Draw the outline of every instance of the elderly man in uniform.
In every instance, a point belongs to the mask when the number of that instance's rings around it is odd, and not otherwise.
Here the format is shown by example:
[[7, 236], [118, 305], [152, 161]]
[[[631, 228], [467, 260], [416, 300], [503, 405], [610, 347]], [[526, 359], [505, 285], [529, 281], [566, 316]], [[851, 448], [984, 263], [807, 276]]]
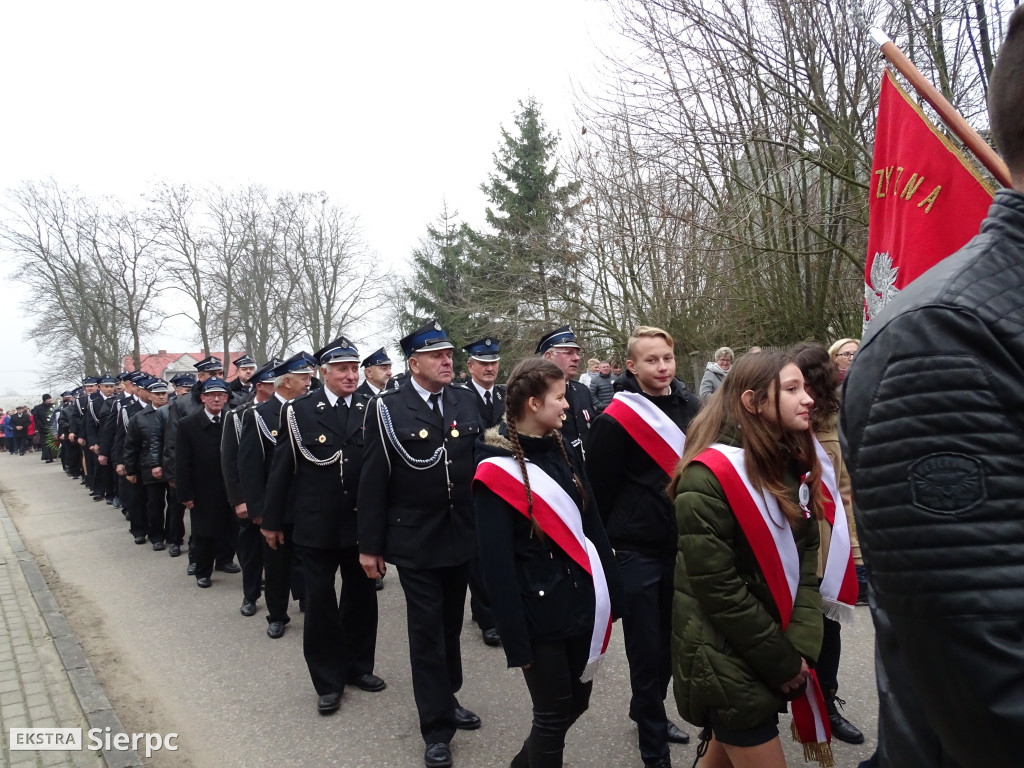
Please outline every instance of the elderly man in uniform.
[[[223, 366], [219, 358], [211, 355], [195, 364], [197, 385], [192, 387], [188, 395], [180, 395], [169, 406], [162, 436], [163, 463], [162, 468], [164, 478], [175, 490], [176, 500], [181, 499], [177, 492], [176, 443], [178, 424], [186, 417], [202, 410], [201, 389], [206, 381], [223, 373]], [[216, 569], [228, 573], [239, 573], [241, 568], [233, 562], [236, 533], [232, 530], [223, 533], [223, 539], [217, 544], [216, 561]], [[190, 535], [188, 575], [196, 575], [196, 567], [194, 547], [194, 527]], [[184, 510], [177, 505], [172, 511], [183, 519]], [[179, 530], [178, 521], [174, 520], [174, 530]], [[183, 531], [183, 521], [180, 527]]]
[[274, 397], [274, 371], [283, 361], [273, 358], [256, 370], [249, 379], [253, 393], [253, 399], [227, 411], [222, 439], [222, 469], [230, 503], [235, 513], [238, 525], [237, 548], [238, 561], [242, 572], [243, 601], [240, 612], [244, 617], [255, 615], [257, 608], [256, 604], [261, 594], [263, 577], [263, 537], [259, 529], [260, 519], [249, 514], [242, 485], [239, 459], [245, 413]]
[[[476, 395], [479, 412], [485, 430], [500, 423], [505, 411], [505, 386], [496, 383], [500, 358], [499, 340], [492, 337], [478, 340], [462, 347], [468, 355], [467, 366], [471, 379], [466, 386]], [[469, 563], [469, 577], [471, 617], [481, 630], [483, 640], [487, 645], [496, 646], [500, 644], [500, 637], [496, 628], [485, 586], [480, 571], [479, 559], [475, 554]]]
[[130, 519], [131, 528], [137, 544], [144, 543], [148, 534], [154, 551], [163, 551], [168, 533], [166, 529], [166, 507], [168, 486], [163, 480], [152, 446], [154, 426], [159, 418], [157, 410], [166, 404], [169, 388], [168, 381], [147, 376], [137, 380], [139, 397], [144, 406], [136, 411], [130, 404], [122, 411], [123, 415], [130, 414], [123, 443], [122, 460], [126, 480], [133, 485], [139, 498], [137, 507], [133, 507]]
[[370, 397], [397, 387], [397, 383], [392, 380], [392, 362], [384, 348], [380, 348], [372, 353], [361, 362], [361, 366], [364, 370], [365, 381], [359, 386], [357, 391]]
[[211, 577], [217, 550], [233, 531], [235, 517], [229, 505], [221, 464], [222, 412], [230, 397], [227, 383], [222, 378], [210, 377], [200, 385], [202, 408], [183, 418], [178, 426], [176, 452], [176, 480], [179, 499], [189, 511], [195, 550], [195, 573], [197, 585], [203, 589], [211, 586]]
[[471, 730], [480, 727], [480, 718], [461, 706], [456, 695], [463, 682], [460, 641], [470, 560], [476, 549], [470, 486], [475, 469], [474, 442], [484, 429], [474, 395], [464, 387], [448, 386], [453, 377], [452, 342], [436, 322], [431, 321], [400, 341], [412, 375], [400, 388], [374, 398], [366, 416], [366, 448], [358, 499], [360, 561], [369, 579], [384, 574], [386, 561], [396, 565], [406, 602], [413, 686], [422, 736], [426, 744], [424, 763], [429, 768], [452, 765], [449, 743], [457, 729]]
[[562, 435], [584, 456], [589, 443], [591, 421], [596, 416], [590, 392], [587, 387], [575, 380], [581, 356], [581, 348], [574, 333], [568, 324], [543, 335], [535, 352], [554, 362], [565, 374], [567, 381], [565, 398], [570, 407], [563, 415]]
[[[359, 356], [354, 344], [341, 336], [316, 353], [324, 386], [285, 405], [279, 435], [282, 444], [274, 451], [263, 517], [263, 531], [270, 548], [279, 549], [292, 539], [304, 581], [305, 601], [303, 652], [317, 697], [317, 711], [326, 715], [338, 710], [345, 685], [350, 683], [367, 692], [381, 692], [387, 685], [374, 672], [378, 611], [374, 585], [367, 580], [359, 561], [356, 509], [364, 444], [363, 417], [371, 398], [357, 392]], [[334, 586], [339, 572], [342, 580], [340, 597]]]
[[[272, 382], [274, 389], [272, 396], [245, 413], [239, 442], [238, 465], [241, 489], [248, 516], [262, 527], [267, 511], [267, 483], [278, 439], [283, 435], [281, 416], [286, 403], [307, 393], [317, 361], [306, 352], [300, 352], [275, 367]], [[268, 611], [267, 635], [273, 639], [281, 638], [290, 619], [288, 613], [289, 591], [299, 600], [301, 609], [305, 598], [304, 590], [293, 548], [291, 522], [290, 517], [280, 530], [286, 534], [283, 546], [271, 547], [260, 534], [261, 558], [265, 581], [265, 592]], [[249, 608], [243, 603], [242, 615], [248, 615]], [[271, 510], [271, 520], [276, 510]], [[266, 389], [265, 382], [259, 389]]]
[[252, 377], [257, 369], [257, 364], [255, 360], [247, 354], [244, 354], [232, 362], [236, 369], [237, 374], [236, 378], [229, 383], [229, 388], [236, 398], [247, 398], [251, 396], [253, 391]]

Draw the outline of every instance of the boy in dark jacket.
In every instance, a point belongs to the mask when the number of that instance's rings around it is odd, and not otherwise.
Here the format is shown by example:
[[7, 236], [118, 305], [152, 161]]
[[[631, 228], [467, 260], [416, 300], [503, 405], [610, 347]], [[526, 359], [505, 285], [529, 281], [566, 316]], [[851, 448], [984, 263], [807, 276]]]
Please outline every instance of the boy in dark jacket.
[[667, 768], [671, 765], [669, 742], [686, 743], [689, 735], [667, 720], [664, 703], [671, 674], [670, 661], [671, 614], [676, 538], [674, 509], [665, 490], [682, 450], [684, 432], [700, 407], [700, 402], [677, 378], [672, 336], [659, 328], [641, 327], [634, 331], [628, 346], [627, 371], [618, 383], [620, 391], [593, 424], [591, 446], [585, 461], [597, 503], [618, 562], [626, 594], [627, 612], [623, 619], [625, 649], [629, 663], [632, 694], [629, 716], [637, 722], [640, 752], [646, 767]]

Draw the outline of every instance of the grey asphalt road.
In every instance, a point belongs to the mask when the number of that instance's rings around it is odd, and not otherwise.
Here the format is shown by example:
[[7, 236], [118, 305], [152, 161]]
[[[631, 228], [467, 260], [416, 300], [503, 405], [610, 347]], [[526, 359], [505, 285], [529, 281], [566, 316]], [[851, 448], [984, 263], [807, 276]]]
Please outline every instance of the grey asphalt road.
[[[201, 591], [185, 573], [187, 557], [174, 558], [133, 543], [119, 510], [91, 500], [78, 482], [67, 478], [57, 464], [46, 465], [35, 456], [0, 456], [0, 492], [28, 547], [37, 557], [66, 616], [79, 637], [109, 697], [129, 733], [179, 733], [177, 752], [158, 752], [145, 763], [156, 767], [277, 766], [364, 768], [411, 768], [424, 765], [410, 678], [403, 594], [394, 573], [389, 573], [381, 599], [376, 672], [389, 683], [385, 692], [373, 694], [347, 689], [339, 713], [320, 717], [301, 653], [302, 621], [295, 604], [287, 634], [277, 642], [266, 637], [264, 609], [251, 619], [240, 616], [241, 576], [215, 573], [213, 588]], [[462, 642], [465, 682], [458, 698], [483, 718], [481, 730], [458, 733], [451, 745], [456, 767], [464, 768], [506, 767], [530, 728], [529, 698], [520, 672], [507, 670], [502, 651], [484, 645], [467, 609]], [[642, 767], [636, 747], [636, 731], [628, 716], [628, 673], [618, 625], [587, 712], [568, 734], [565, 766]], [[867, 608], [857, 608], [856, 622], [844, 628], [840, 679], [848, 717], [866, 733], [864, 746], [833, 743], [837, 766], [855, 766], [874, 751], [877, 702], [872, 655], [873, 632]], [[790, 766], [804, 765], [801, 749], [789, 738], [789, 717], [780, 723]], [[672, 757], [676, 768], [694, 763], [695, 746], [673, 746]]]

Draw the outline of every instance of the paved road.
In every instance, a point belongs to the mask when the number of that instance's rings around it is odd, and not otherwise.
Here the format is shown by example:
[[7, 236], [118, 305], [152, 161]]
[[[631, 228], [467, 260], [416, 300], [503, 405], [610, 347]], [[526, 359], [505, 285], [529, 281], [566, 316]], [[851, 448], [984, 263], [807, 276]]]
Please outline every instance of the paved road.
[[[35, 458], [0, 455], [0, 493], [26, 544], [37, 557], [59, 602], [128, 732], [178, 733], [179, 751], [158, 753], [145, 763], [156, 767], [260, 766], [412, 768], [422, 765], [422, 750], [411, 689], [403, 598], [396, 577], [390, 573], [380, 597], [380, 623], [376, 672], [388, 681], [388, 690], [377, 694], [346, 690], [339, 714], [319, 717], [301, 652], [301, 615], [295, 611], [286, 636], [274, 642], [265, 636], [265, 612], [242, 618], [240, 576], [215, 573], [213, 588], [201, 591], [185, 573], [187, 558], [174, 559], [133, 543], [120, 512], [102, 503], [93, 503], [79, 483], [66, 477], [57, 464], [47, 465]], [[506, 670], [503, 653], [482, 643], [468, 618], [462, 639], [466, 681], [459, 700], [483, 718], [482, 730], [456, 734], [452, 752], [458, 768], [505, 767], [529, 730], [529, 700], [520, 673]], [[628, 676], [618, 628], [588, 712], [568, 735], [565, 766], [641, 767], [635, 745], [635, 729], [628, 717]], [[844, 657], [840, 676], [849, 718], [865, 731], [868, 743], [859, 747], [835, 743], [837, 766], [854, 766], [874, 749], [876, 712], [870, 618], [866, 608], [858, 608], [856, 623], [844, 630]], [[675, 766], [691, 766], [694, 746], [672, 747]], [[784, 736], [790, 766], [803, 765], [801, 750]], [[788, 735], [788, 716], [781, 725]]]

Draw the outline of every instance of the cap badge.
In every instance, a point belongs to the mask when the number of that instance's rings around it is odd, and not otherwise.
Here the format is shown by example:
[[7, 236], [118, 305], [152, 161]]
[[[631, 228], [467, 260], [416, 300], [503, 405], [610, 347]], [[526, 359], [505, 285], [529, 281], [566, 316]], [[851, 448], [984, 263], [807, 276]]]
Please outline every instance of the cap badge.
[[435, 320], [434, 324], [433, 326], [435, 331], [441, 331], [442, 329], [438, 321]]

